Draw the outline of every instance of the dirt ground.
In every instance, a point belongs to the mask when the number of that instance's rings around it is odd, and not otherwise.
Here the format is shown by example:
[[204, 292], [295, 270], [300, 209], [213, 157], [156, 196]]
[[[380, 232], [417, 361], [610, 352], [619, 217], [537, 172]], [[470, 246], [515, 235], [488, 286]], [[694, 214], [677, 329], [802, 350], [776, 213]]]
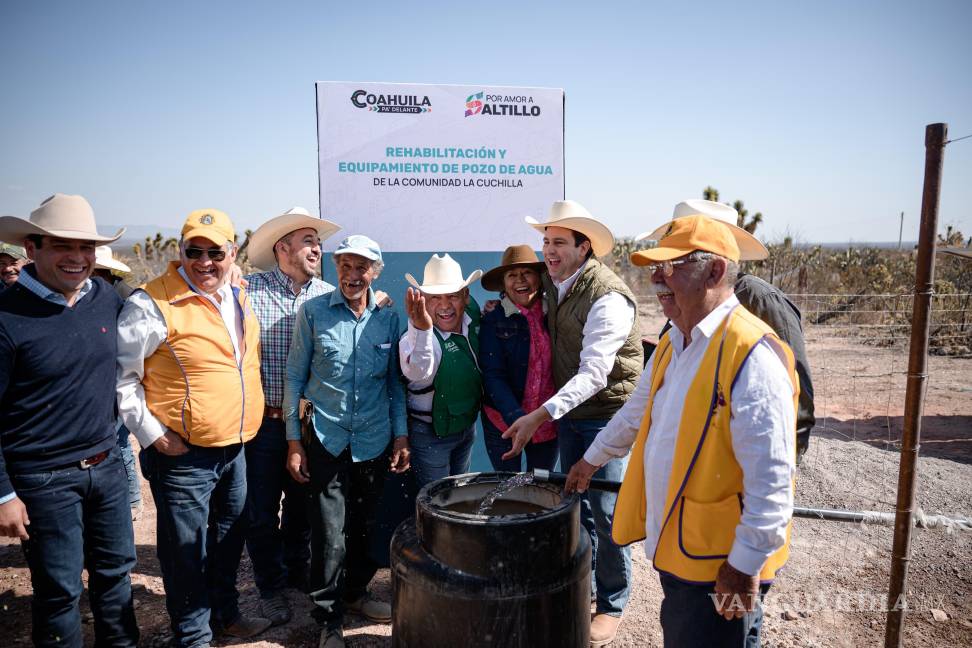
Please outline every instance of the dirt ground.
[[[895, 502], [907, 363], [907, 348], [888, 349], [868, 345], [865, 341], [832, 336], [826, 327], [807, 330], [808, 349], [816, 391], [817, 429], [797, 477], [797, 505], [806, 507], [893, 512]], [[891, 527], [795, 519], [790, 561], [765, 600], [764, 647], [882, 645], [892, 538]], [[924, 413], [917, 503], [925, 513], [972, 517], [972, 359], [931, 357]], [[905, 644], [911, 646], [972, 646], [972, 532], [918, 529], [913, 537]], [[158, 562], [155, 555], [155, 513], [150, 494], [144, 484], [145, 512], [135, 525], [139, 561], [132, 577], [144, 646], [164, 646], [170, 638]], [[18, 545], [7, 538], [0, 543], [0, 645], [29, 645], [31, 581]], [[661, 593], [656, 576], [642, 550], [635, 546], [633, 590], [615, 646], [662, 646], [658, 615]], [[295, 611], [293, 622], [266, 632], [255, 642], [223, 642], [219, 645], [312, 647], [318, 643], [305, 595], [291, 589], [288, 594]], [[390, 646], [390, 626], [369, 624], [353, 618], [346, 632], [348, 646]], [[246, 556], [239, 578], [243, 609], [257, 610], [257, 595]], [[390, 601], [389, 571], [382, 569], [373, 585], [375, 595]], [[644, 308], [641, 326], [647, 335], [660, 329], [659, 313]], [[82, 601], [88, 641], [92, 640], [87, 601]]]

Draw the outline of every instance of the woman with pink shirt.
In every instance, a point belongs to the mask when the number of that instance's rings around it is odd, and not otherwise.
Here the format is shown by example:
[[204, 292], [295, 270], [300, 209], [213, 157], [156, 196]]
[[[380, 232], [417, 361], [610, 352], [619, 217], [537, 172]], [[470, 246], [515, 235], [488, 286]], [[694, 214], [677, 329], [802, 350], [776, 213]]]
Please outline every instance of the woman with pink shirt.
[[[529, 245], [516, 245], [505, 249], [500, 265], [483, 275], [481, 280], [484, 289], [501, 293], [500, 304], [483, 317], [479, 334], [479, 358], [484, 384], [483, 426], [485, 446], [494, 470], [516, 472], [523, 471], [520, 455], [505, 461], [501, 457], [513, 447], [511, 441], [500, 437], [507, 427], [520, 417], [540, 406], [555, 393], [552, 375], [550, 338], [546, 328], [544, 303], [540, 278], [544, 265]], [[556, 422], [549, 421], [540, 426], [524, 450], [527, 471], [537, 468], [551, 470], [556, 463], [558, 456]]]

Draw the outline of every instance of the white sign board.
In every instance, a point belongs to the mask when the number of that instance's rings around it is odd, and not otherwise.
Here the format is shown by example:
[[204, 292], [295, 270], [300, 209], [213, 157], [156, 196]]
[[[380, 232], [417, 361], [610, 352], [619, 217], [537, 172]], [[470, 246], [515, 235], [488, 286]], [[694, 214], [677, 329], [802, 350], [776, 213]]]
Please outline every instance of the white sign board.
[[395, 252], [456, 251], [497, 251], [516, 243], [537, 243], [522, 220], [527, 214], [543, 220], [552, 201], [564, 199], [564, 92], [559, 89], [375, 83], [319, 82], [317, 88], [320, 200], [322, 216], [340, 223], [345, 234], [360, 233], [374, 238], [384, 250]]

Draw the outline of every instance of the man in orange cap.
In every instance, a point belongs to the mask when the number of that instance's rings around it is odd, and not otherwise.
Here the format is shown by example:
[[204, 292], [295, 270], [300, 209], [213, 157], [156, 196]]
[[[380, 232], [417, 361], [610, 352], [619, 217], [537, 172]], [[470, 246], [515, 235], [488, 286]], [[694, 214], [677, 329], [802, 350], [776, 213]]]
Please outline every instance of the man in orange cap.
[[762, 615], [759, 601], [787, 557], [795, 470], [795, 419], [799, 386], [792, 352], [767, 325], [743, 308], [732, 291], [741, 251], [727, 225], [703, 214], [674, 219], [667, 227], [656, 248], [632, 253], [631, 261], [650, 270], [653, 290], [673, 328], [663, 335], [632, 396], [596, 438], [581, 460], [570, 469], [566, 490], [584, 492], [598, 466], [632, 451], [615, 510], [612, 538], [623, 546], [644, 539], [646, 553], [659, 573], [664, 593], [660, 618], [667, 646], [757, 646]]
[[158, 552], [175, 646], [209, 645], [213, 628], [234, 637], [251, 637], [270, 627], [269, 619], [245, 616], [239, 611], [236, 575], [244, 544], [244, 507], [247, 492], [244, 444], [256, 435], [265, 409], [260, 373], [259, 325], [245, 290], [231, 286], [228, 279], [237, 252], [233, 225], [226, 213], [211, 208], [191, 212], [182, 229], [179, 260], [171, 263], [163, 273], [134, 292], [125, 303], [118, 321], [118, 405], [120, 416], [141, 444], [140, 465], [150, 485], [157, 510]]

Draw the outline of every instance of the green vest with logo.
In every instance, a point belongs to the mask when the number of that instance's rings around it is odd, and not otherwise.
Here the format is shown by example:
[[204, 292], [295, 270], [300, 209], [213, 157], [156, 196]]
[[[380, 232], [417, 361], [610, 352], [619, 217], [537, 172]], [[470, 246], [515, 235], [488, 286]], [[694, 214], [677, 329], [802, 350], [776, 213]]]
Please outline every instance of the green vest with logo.
[[643, 368], [643, 352], [635, 297], [625, 283], [605, 265], [592, 257], [586, 263], [585, 267], [562, 302], [557, 304], [558, 291], [546, 272], [542, 276], [548, 305], [547, 318], [553, 352], [552, 364], [555, 387], [559, 390], [578, 372], [583, 341], [583, 329], [592, 305], [601, 297], [611, 292], [621, 293], [636, 310], [633, 326], [617, 354], [612, 368], [608, 375], [606, 387], [567, 414], [569, 419], [608, 419], [628, 400], [636, 385]]
[[480, 411], [482, 392], [482, 377], [474, 354], [478, 349], [478, 333], [481, 315], [477, 306], [474, 313], [467, 310], [472, 319], [468, 328], [468, 339], [457, 332], [444, 339], [438, 330], [433, 329], [442, 354], [440, 363], [433, 381], [434, 394], [432, 412], [433, 428], [438, 438], [446, 437], [463, 431], [474, 423]]

